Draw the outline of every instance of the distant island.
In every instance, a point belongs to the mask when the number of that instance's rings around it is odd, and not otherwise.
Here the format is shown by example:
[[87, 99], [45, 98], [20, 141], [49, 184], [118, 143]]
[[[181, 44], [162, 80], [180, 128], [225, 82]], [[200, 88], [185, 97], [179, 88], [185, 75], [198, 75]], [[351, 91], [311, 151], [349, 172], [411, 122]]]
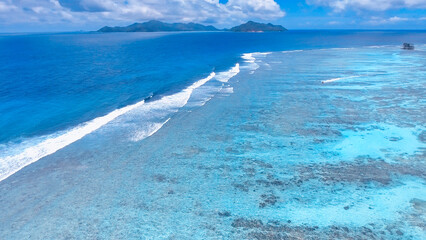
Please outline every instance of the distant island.
[[210, 25], [206, 26], [201, 24], [195, 23], [166, 23], [159, 21], [154, 20], [143, 23], [135, 23], [131, 25], [123, 27], [112, 27], [106, 26], [98, 30], [98, 32], [160, 32], [183, 31], [221, 31], [244, 32], [280, 32], [287, 31], [287, 29], [280, 25], [274, 25], [270, 23], [266, 24], [250, 21], [244, 24], [234, 27], [230, 29], [225, 29], [221, 30], [214, 27]]
[[159, 32], [180, 31], [219, 31], [218, 29], [212, 26], [206, 26], [201, 24], [191, 23], [166, 23], [159, 21], [152, 20], [144, 23], [135, 23], [131, 25], [124, 27], [110, 27], [106, 26], [98, 30], [98, 32]]
[[280, 25], [274, 25], [270, 23], [266, 24], [250, 21], [246, 23], [232, 28], [231, 27], [230, 31], [235, 32], [282, 32], [287, 31], [287, 29]]

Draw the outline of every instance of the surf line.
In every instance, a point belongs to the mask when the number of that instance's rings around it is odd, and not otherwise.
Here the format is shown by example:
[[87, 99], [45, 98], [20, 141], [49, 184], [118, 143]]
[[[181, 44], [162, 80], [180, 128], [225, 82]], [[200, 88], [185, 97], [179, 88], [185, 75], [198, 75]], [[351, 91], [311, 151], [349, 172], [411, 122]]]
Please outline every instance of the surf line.
[[[146, 102], [150, 97], [134, 104], [117, 109], [105, 115], [80, 124], [67, 130], [60, 131], [51, 135], [41, 136], [43, 140], [31, 146], [25, 148], [16, 154], [3, 156], [0, 155], [0, 181], [2, 181], [29, 165], [64, 148], [69, 145], [79, 140], [109, 123], [119, 117], [133, 110], [149, 104], [150, 105], [158, 103], [162, 103], [168, 105], [172, 105], [178, 108], [186, 105], [194, 90], [200, 87], [209, 81], [217, 77], [219, 82], [226, 82], [231, 78], [237, 75], [240, 71], [240, 67], [238, 63], [228, 71], [217, 74], [213, 72], [208, 76], [194, 83], [185, 89], [178, 93], [164, 97], [159, 100], [151, 102]], [[151, 130], [136, 137], [138, 141], [153, 135], [165, 124], [171, 119], [169, 117], [165, 122], [153, 125]], [[177, 104], [174, 104], [178, 98]]]
[[[16, 154], [0, 157], [0, 182], [27, 166], [47, 156], [52, 154], [69, 145], [81, 139], [87, 135], [95, 131], [119, 117], [129, 112], [146, 104], [145, 100], [141, 101], [115, 110], [105, 115], [78, 125], [68, 130], [61, 131], [47, 136], [43, 136], [44, 140], [34, 145], [24, 148], [23, 150]], [[215, 72], [212, 72], [209, 76], [196, 82], [182, 91], [181, 94], [185, 95], [183, 105], [186, 104], [193, 90], [203, 85], [215, 77]], [[149, 137], [157, 131], [153, 131], [153, 133], [144, 137]], [[162, 99], [165, 100], [169, 100], [170, 96]], [[161, 125], [162, 127], [167, 121]]]
[[145, 99], [137, 103], [113, 111], [104, 116], [96, 118], [87, 122], [81, 124], [67, 131], [63, 131], [58, 135], [52, 134], [53, 136], [33, 146], [27, 148], [18, 154], [0, 158], [0, 182], [27, 166], [37, 161], [42, 158], [52, 154], [65, 147], [81, 139], [85, 136], [93, 132], [122, 115], [145, 104]]
[[362, 76], [351, 76], [349, 77], [334, 78], [332, 79], [321, 81], [322, 85], [323, 84], [329, 83], [341, 80], [356, 78], [360, 77]]

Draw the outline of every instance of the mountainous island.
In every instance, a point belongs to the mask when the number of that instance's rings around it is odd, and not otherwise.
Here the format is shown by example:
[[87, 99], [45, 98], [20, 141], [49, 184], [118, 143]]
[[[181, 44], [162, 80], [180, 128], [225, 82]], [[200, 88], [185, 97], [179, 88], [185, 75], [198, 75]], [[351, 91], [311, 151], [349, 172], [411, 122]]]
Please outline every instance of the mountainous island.
[[195, 23], [166, 23], [159, 21], [154, 20], [143, 23], [135, 23], [131, 25], [123, 27], [112, 27], [106, 26], [98, 30], [98, 32], [160, 32], [183, 31], [220, 31], [243, 32], [280, 32], [287, 31], [287, 29], [280, 25], [274, 25], [270, 23], [266, 24], [250, 21], [244, 24], [234, 27], [230, 29], [225, 29], [221, 30], [214, 27], [210, 25], [206, 26], [201, 24]]
[[282, 32], [287, 31], [287, 29], [280, 25], [274, 25], [270, 23], [266, 24], [250, 21], [246, 23], [232, 28], [231, 27], [230, 31], [235, 32]]

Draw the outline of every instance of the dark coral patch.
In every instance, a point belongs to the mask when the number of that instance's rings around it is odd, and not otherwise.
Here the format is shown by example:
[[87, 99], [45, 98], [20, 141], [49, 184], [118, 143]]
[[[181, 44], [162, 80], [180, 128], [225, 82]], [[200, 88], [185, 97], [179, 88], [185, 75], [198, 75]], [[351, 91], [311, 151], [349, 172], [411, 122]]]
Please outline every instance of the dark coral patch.
[[291, 225], [286, 222], [282, 223], [276, 220], [271, 220], [264, 224], [262, 220], [256, 219], [238, 218], [233, 221], [231, 226], [236, 229], [240, 230], [241, 237], [242, 239], [271, 240], [304, 239], [386, 239], [400, 239], [404, 234], [403, 230], [398, 227], [373, 224], [359, 227], [335, 226], [334, 225], [321, 228], [317, 226], [313, 226], [301, 225], [297, 226]]
[[372, 182], [381, 184], [382, 185], [388, 185], [392, 182], [395, 175], [401, 175], [414, 176], [426, 179], [426, 173], [420, 168], [413, 164], [410, 165], [406, 164], [391, 164], [381, 160], [370, 160], [365, 163], [360, 161], [354, 162], [342, 162], [338, 164], [322, 164], [303, 166], [298, 167], [299, 176], [295, 178], [299, 180], [306, 181], [313, 179], [318, 179], [329, 185], [341, 182], [347, 182], [351, 183], [364, 184]]

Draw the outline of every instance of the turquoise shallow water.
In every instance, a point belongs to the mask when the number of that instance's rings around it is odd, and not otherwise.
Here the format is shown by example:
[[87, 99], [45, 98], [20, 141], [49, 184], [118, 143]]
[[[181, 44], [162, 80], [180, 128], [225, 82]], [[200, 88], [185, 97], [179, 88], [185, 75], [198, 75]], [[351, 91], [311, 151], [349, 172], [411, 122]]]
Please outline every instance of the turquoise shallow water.
[[151, 102], [162, 101], [161, 110], [149, 101], [112, 120], [92, 133], [23, 169], [0, 183], [0, 239], [323, 239], [425, 239], [426, 184], [426, 131], [425, 127], [426, 111], [426, 46], [418, 46], [416, 51], [403, 51], [397, 46], [342, 48], [246, 54], [239, 61], [239, 75], [234, 71], [225, 71], [202, 81], [203, 85], [191, 88], [190, 97], [186, 94]]

